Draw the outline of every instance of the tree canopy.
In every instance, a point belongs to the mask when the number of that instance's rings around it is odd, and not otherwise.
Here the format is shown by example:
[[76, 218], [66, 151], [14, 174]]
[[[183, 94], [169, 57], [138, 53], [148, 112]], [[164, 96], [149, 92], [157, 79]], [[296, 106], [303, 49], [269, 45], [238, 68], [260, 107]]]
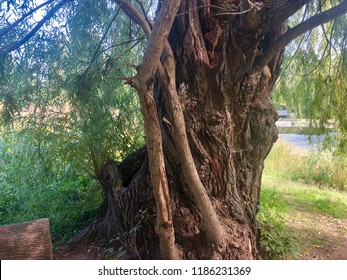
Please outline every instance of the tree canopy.
[[[285, 102], [289, 107], [299, 113], [299, 117], [311, 119], [311, 127], [320, 128], [323, 132], [325, 127], [333, 125], [334, 129], [339, 133], [336, 140], [340, 152], [346, 152], [346, 132], [347, 125], [346, 121], [347, 115], [345, 106], [346, 102], [347, 52], [346, 54], [347, 38], [347, 18], [344, 16], [310, 31], [293, 41], [287, 48], [285, 60], [283, 67], [282, 75], [277, 83], [277, 87], [274, 92], [274, 100], [278, 102]], [[291, 18], [290, 24], [294, 25], [327, 7], [330, 7], [333, 3], [326, 1], [317, 7], [317, 3], [312, 3], [306, 6], [302, 11]], [[331, 145], [330, 141], [327, 145]]]
[[[44, 118], [59, 127], [68, 127], [66, 117], [83, 120], [77, 125], [73, 124], [69, 127], [83, 126], [95, 137], [99, 137], [100, 144], [108, 138], [108, 147], [98, 150], [97, 154], [114, 149], [116, 144], [124, 143], [124, 138], [119, 135], [112, 140], [104, 134], [108, 125], [114, 127], [116, 122], [111, 121], [120, 110], [114, 107], [125, 105], [120, 92], [128, 96], [123, 98], [136, 107], [136, 99], [133, 94], [123, 93], [132, 90], [123, 88], [118, 76], [126, 77], [135, 74], [128, 64], [139, 65], [145, 46], [145, 35], [134, 19], [127, 17], [115, 1], [74, 1], [70, 0], [56, 1], [1, 1], [0, 24], [0, 57], [2, 120], [8, 122], [19, 117], [36, 122], [38, 118]], [[341, 147], [345, 144], [346, 132], [346, 111], [344, 107], [346, 99], [346, 17], [340, 17], [302, 35], [291, 43], [286, 52], [287, 64], [283, 70], [284, 79], [280, 79], [277, 93], [286, 98], [287, 104], [298, 107], [304, 116], [318, 121], [321, 126], [332, 120], [341, 134]], [[292, 17], [289, 23], [290, 28], [337, 5], [341, 1], [310, 1]], [[143, 11], [149, 20], [153, 20], [158, 3], [154, 1], [135, 1], [139, 11]], [[91, 131], [93, 120], [104, 120], [105, 129]], [[47, 114], [45, 110], [56, 110], [63, 107], [72, 112], [64, 116], [55, 113]], [[123, 108], [121, 116], [132, 118], [136, 112], [129, 108]], [[91, 112], [89, 106], [93, 106], [93, 115], [87, 114]], [[95, 129], [103, 127], [103, 125], [96, 125]], [[134, 135], [135, 131], [127, 134]], [[135, 118], [140, 119], [139, 114]]]

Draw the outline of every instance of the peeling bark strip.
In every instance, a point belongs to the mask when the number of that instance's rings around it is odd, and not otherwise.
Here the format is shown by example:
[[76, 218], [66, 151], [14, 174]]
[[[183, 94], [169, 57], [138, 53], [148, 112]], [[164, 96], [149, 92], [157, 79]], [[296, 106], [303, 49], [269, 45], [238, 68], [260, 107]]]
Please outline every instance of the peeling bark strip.
[[52, 246], [50, 232], [49, 219], [45, 218], [29, 222], [8, 225], [6, 226], [0, 227], [0, 260], [45, 260], [52, 259]]

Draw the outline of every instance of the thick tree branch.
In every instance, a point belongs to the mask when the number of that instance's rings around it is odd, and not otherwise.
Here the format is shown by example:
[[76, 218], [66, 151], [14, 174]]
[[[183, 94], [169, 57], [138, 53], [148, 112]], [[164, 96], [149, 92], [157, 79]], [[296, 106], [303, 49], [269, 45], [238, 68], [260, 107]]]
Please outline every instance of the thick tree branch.
[[222, 250], [224, 247], [224, 233], [218, 217], [215, 211], [205, 188], [201, 181], [195, 165], [189, 144], [186, 130], [186, 126], [182, 106], [176, 88], [176, 71], [174, 57], [172, 50], [168, 42], [167, 41], [163, 54], [163, 66], [158, 69], [160, 80], [166, 93], [171, 115], [172, 115], [173, 137], [177, 152], [181, 162], [184, 176], [186, 178], [189, 191], [192, 195], [203, 219], [207, 236], [214, 245], [218, 246], [218, 250]]
[[144, 14], [143, 14], [128, 0], [116, 0], [122, 10], [126, 13], [128, 17], [135, 21], [143, 30], [147, 38], [150, 36], [151, 32], [151, 27], [148, 22]]
[[294, 27], [295, 28], [290, 29], [284, 34], [268, 49], [258, 58], [255, 64], [255, 68], [259, 69], [263, 68], [266, 64], [270, 62], [275, 55], [279, 52], [288, 44], [296, 38], [308, 31], [316, 27], [325, 23], [341, 16], [347, 13], [347, 1], [345, 0], [340, 4], [326, 11], [316, 15], [301, 23]]
[[117, 1], [126, 14], [136, 22], [143, 28], [145, 33], [149, 38], [148, 46], [142, 63], [138, 70], [137, 75], [132, 79], [133, 85], [138, 91], [144, 122], [145, 129], [150, 171], [157, 212], [157, 232], [159, 236], [162, 257], [168, 259], [177, 259], [179, 256], [175, 243], [175, 239], [172, 216], [171, 201], [166, 173], [160, 124], [155, 102], [153, 97], [154, 83], [156, 71], [160, 63], [160, 58], [173, 22], [181, 1], [180, 0], [170, 1], [165, 1], [154, 25], [152, 33], [149, 24], [144, 16], [132, 5], [130, 1], [118, 0]]
[[[168, 22], [173, 21], [175, 13], [165, 8], [165, 4], [161, 9], [149, 40], [147, 51], [138, 72], [136, 85], [146, 85], [149, 80], [153, 79], [158, 69], [160, 79], [166, 91], [171, 111], [173, 117], [174, 137], [176, 148], [180, 156], [183, 169], [184, 175], [188, 183], [189, 189], [196, 202], [205, 224], [206, 233], [211, 241], [221, 249], [223, 246], [223, 231], [205, 188], [200, 179], [193, 160], [188, 141], [183, 113], [176, 89], [175, 68], [175, 64], [172, 51], [167, 39], [168, 34], [170, 30]], [[139, 15], [135, 7], [128, 1], [118, 1], [118, 3], [123, 2], [123, 6], [127, 9], [126, 13], [134, 20], [142, 26], [146, 26], [145, 18]], [[159, 59], [163, 54], [163, 65], [159, 64]], [[151, 144], [147, 139], [147, 145]], [[152, 150], [148, 147], [148, 151]]]
[[306, 4], [312, 0], [265, 0], [265, 7], [262, 11], [263, 17], [262, 23], [263, 33], [267, 33], [272, 30], [285, 21], [298, 11], [301, 8]]
[[136, 78], [139, 86], [138, 90], [140, 98], [141, 108], [144, 118], [147, 141], [147, 145], [151, 177], [154, 189], [157, 211], [157, 230], [160, 240], [161, 251], [164, 258], [175, 259], [179, 258], [175, 243], [174, 231], [172, 218], [171, 201], [169, 193], [169, 189], [165, 169], [165, 164], [159, 119], [157, 113], [156, 105], [153, 98], [154, 82], [156, 71], [160, 62], [160, 58], [173, 22], [181, 1], [177, 0], [175, 1], [165, 1], [156, 21], [149, 39], [148, 47], [143, 60], [142, 64], [139, 68]]

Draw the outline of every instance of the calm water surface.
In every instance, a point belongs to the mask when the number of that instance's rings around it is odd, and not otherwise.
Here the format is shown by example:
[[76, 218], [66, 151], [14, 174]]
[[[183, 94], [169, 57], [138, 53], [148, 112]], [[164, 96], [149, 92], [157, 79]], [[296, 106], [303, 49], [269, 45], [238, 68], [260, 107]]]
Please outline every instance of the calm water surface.
[[[280, 139], [293, 145], [297, 147], [304, 148], [312, 148], [319, 147], [319, 145], [321, 145], [324, 140], [326, 136], [324, 135], [311, 135], [310, 139], [308, 135], [294, 134], [279, 134], [279, 139]], [[330, 134], [333, 136], [334, 132]]]

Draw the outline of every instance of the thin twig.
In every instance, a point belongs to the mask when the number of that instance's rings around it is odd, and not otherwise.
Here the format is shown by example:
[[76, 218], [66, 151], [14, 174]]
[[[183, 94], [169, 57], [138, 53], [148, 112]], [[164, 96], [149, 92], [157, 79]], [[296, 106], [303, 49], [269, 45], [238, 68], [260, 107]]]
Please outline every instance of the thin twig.
[[119, 59], [128, 52], [134, 48], [135, 48], [135, 46], [139, 44], [141, 40], [138, 40], [136, 43], [131, 46], [120, 55], [117, 57], [116, 57], [115, 61]]
[[118, 15], [121, 9], [119, 7], [118, 9], [107, 27], [106, 30], [103, 35], [98, 45], [96, 50], [95, 51], [92, 59], [89, 64], [87, 68], [82, 75], [81, 78], [88, 72], [91, 66], [94, 62], [96, 59], [98, 55], [98, 53], [102, 44], [112, 24]]
[[140, 5], [141, 9], [141, 10], [145, 18], [145, 19], [151, 28], [152, 28], [152, 24], [150, 20], [149, 20], [147, 16], [147, 12], [146, 12], [144, 7], [142, 1], [138, 0], [134, 0]]
[[246, 10], [239, 12], [229, 12], [216, 14], [213, 16], [218, 16], [233, 15], [240, 15], [245, 14], [251, 11], [254, 7], [254, 4], [252, 7]]
[[101, 51], [98, 55], [99, 55], [113, 48], [121, 46], [132, 43], [133, 42], [137, 42], [138, 44], [138, 42], [143, 40], [147, 37], [144, 35], [142, 37], [130, 40], [120, 43], [110, 46]]

